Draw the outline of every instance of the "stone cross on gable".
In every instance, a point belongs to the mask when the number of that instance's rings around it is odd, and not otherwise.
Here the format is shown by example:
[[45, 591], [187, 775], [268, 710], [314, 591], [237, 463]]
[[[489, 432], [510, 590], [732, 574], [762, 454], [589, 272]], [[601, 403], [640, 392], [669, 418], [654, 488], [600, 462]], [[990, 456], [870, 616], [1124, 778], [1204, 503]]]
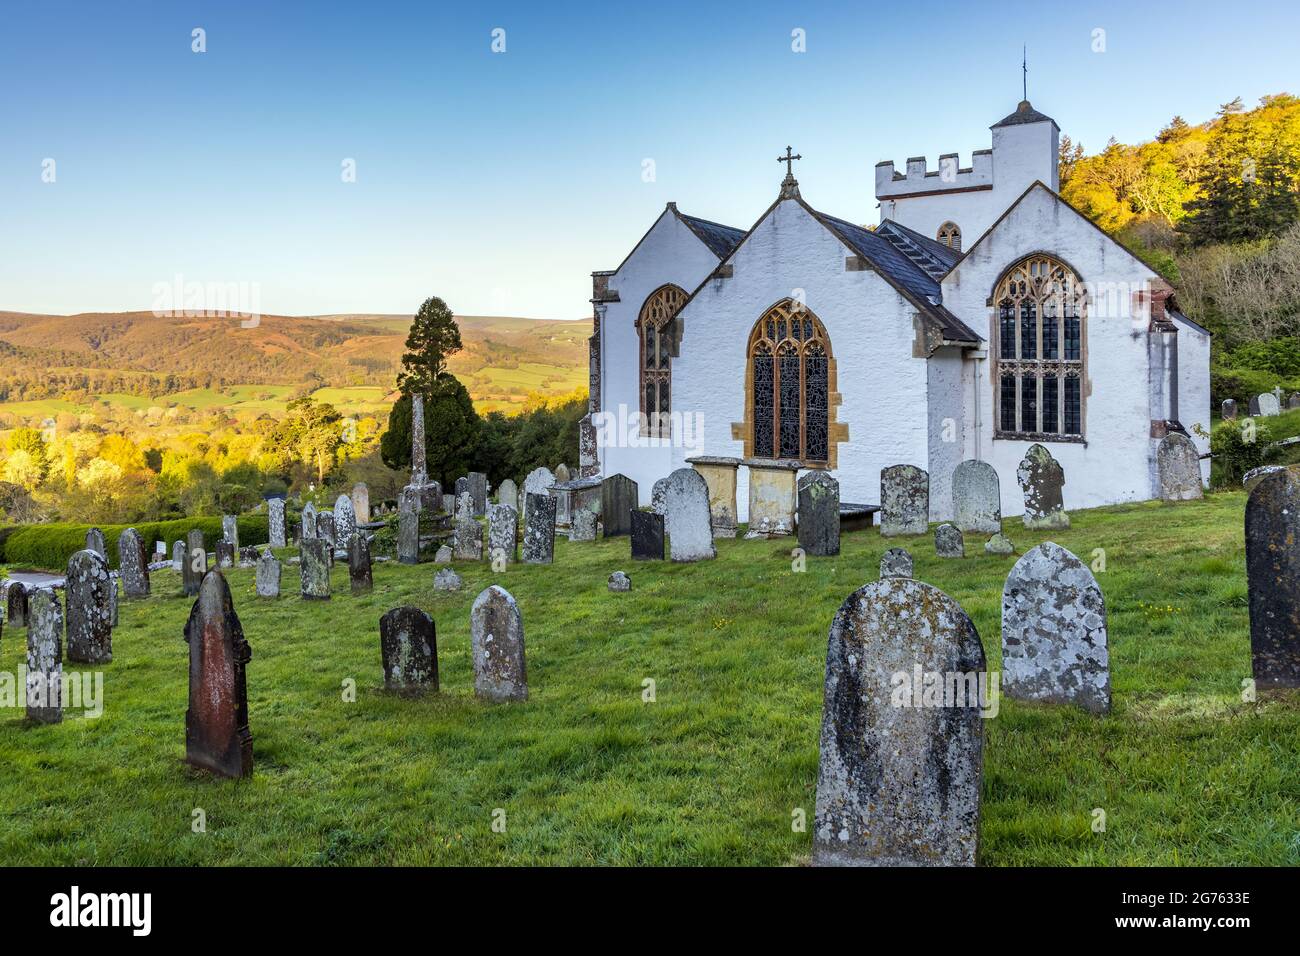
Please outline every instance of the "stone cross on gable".
[[801, 155], [796, 154], [792, 156], [792, 147], [787, 145], [786, 155], [783, 157], [778, 157], [778, 162], [785, 162], [787, 165], [787, 177], [792, 177], [792, 163], [793, 161], [802, 159]]
[[780, 199], [794, 198], [799, 198], [798, 184], [793, 176], [792, 169], [793, 161], [802, 159], [801, 155], [793, 153], [792, 147], [787, 146], [785, 157], [778, 157], [778, 162], [783, 162], [787, 164], [787, 173], [781, 185]]

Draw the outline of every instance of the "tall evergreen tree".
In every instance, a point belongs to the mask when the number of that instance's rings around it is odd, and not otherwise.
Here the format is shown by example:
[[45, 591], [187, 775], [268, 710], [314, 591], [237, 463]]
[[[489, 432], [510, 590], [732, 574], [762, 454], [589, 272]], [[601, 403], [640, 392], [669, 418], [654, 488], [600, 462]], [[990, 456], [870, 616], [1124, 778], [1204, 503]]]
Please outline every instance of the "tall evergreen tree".
[[398, 386], [404, 395], [432, 393], [436, 388], [440, 378], [446, 371], [447, 358], [462, 349], [461, 335], [451, 310], [442, 299], [435, 296], [424, 301], [413, 319], [405, 345], [406, 351], [402, 358], [403, 370], [398, 379]]

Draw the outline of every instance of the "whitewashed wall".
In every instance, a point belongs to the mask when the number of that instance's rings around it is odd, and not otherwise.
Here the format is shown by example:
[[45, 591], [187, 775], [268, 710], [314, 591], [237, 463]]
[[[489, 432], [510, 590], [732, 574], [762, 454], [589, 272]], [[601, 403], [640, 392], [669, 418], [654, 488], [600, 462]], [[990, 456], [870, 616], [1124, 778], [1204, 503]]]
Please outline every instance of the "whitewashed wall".
[[963, 386], [963, 349], [949, 346], [938, 349], [927, 362], [929, 400], [928, 461], [926, 467], [930, 475], [930, 518], [935, 521], [949, 520], [953, 516], [951, 483], [952, 473], [965, 456], [966, 438], [966, 395]]
[[[1178, 379], [1179, 419], [1202, 454], [1209, 452], [1209, 434], [1212, 406], [1210, 379], [1210, 358], [1211, 336], [1200, 328], [1174, 318], [1179, 330]], [[1201, 463], [1203, 480], [1208, 483], [1210, 474], [1210, 459], [1204, 459]]]

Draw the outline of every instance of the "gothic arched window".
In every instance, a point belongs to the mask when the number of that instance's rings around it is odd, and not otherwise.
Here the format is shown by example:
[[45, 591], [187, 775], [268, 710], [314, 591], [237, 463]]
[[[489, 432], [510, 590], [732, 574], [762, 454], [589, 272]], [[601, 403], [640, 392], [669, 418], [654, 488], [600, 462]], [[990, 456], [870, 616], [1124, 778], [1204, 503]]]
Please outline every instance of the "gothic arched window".
[[637, 324], [640, 340], [640, 367], [642, 436], [669, 437], [671, 402], [671, 357], [675, 349], [675, 316], [687, 297], [683, 289], [674, 285], [664, 285], [651, 294], [643, 305]]
[[959, 227], [955, 223], [948, 221], [939, 227], [936, 237], [938, 242], [952, 249], [957, 252], [961, 252], [961, 232]]
[[748, 345], [751, 422], [752, 426], [750, 453], [753, 457], [791, 459], [821, 465], [830, 461], [831, 350], [829, 340], [821, 323], [807, 308], [792, 300], [785, 300], [772, 307], [754, 326]]
[[998, 285], [992, 300], [996, 310], [995, 334], [996, 438], [1081, 439], [1084, 431], [1083, 396], [1086, 296], [1082, 282], [1068, 266], [1047, 255], [1032, 255], [1009, 269]]

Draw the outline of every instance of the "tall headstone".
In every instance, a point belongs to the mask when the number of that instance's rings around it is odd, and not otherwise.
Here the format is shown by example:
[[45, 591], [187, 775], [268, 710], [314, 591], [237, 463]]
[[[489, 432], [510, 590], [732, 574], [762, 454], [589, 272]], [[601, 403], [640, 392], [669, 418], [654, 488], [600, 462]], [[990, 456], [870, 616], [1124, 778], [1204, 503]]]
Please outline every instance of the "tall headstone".
[[467, 477], [467, 490], [471, 497], [472, 505], [472, 512], [475, 517], [485, 516], [488, 498], [488, 483], [486, 473], [470, 472]]
[[527, 515], [523, 539], [523, 562], [533, 564], [551, 564], [553, 559], [555, 528], [556, 499], [547, 493], [527, 493], [526, 498]]
[[667, 487], [669, 478], [666, 476], [655, 481], [652, 487], [651, 502], [651, 511], [662, 516], [665, 512]]
[[282, 570], [280, 561], [273, 555], [272, 549], [268, 548], [263, 551], [258, 559], [255, 572], [256, 593], [259, 597], [270, 598], [278, 598], [280, 591], [281, 574]]
[[595, 512], [585, 509], [576, 509], [571, 515], [569, 538], [570, 542], [595, 542], [597, 535], [598, 518]]
[[63, 609], [58, 596], [52, 589], [40, 588], [31, 593], [29, 607], [30, 619], [27, 627], [26, 717], [35, 722], [53, 724], [62, 721], [62, 644], [64, 629]]
[[592, 416], [590, 412], [579, 421], [579, 477], [594, 477], [599, 475], [600, 468], [599, 455], [599, 443], [596, 428], [592, 420]]
[[273, 498], [268, 501], [268, 520], [269, 542], [272, 548], [283, 548], [287, 546], [287, 542], [285, 518], [285, 500], [281, 498]]
[[1065, 480], [1063, 468], [1043, 445], [1034, 443], [1027, 451], [1017, 470], [1017, 477], [1024, 496], [1023, 525], [1031, 529], [1061, 530], [1069, 528], [1070, 522], [1063, 503], [1063, 487]]
[[516, 700], [523, 701], [528, 697], [523, 624], [520, 611], [513, 597], [499, 585], [492, 585], [479, 594], [471, 609], [471, 639], [476, 697], [495, 702]]
[[808, 556], [832, 556], [840, 554], [840, 490], [838, 481], [824, 471], [816, 470], [808, 473], [799, 480], [797, 486], [798, 516], [797, 531], [799, 545]]
[[1235, 420], [1238, 416], [1237, 402], [1233, 399], [1225, 399], [1221, 404], [1221, 418], [1226, 421], [1229, 420]]
[[428, 483], [425, 432], [423, 395], [418, 393], [411, 396], [412, 469], [410, 485], [417, 489], [421, 489]]
[[239, 548], [239, 537], [237, 516], [233, 515], [222, 515], [222, 534], [223, 540], [229, 543], [233, 546], [233, 552], [238, 552]]
[[500, 505], [508, 505], [518, 511], [519, 502], [518, 499], [518, 490], [514, 481], [507, 478], [499, 485], [497, 492], [497, 500]]
[[404, 497], [399, 505], [398, 526], [398, 539], [397, 546], [399, 562], [405, 564], [418, 564], [419, 542], [419, 512], [416, 503]]
[[1002, 601], [1002, 693], [1013, 699], [1076, 704], [1094, 713], [1109, 713], [1111, 701], [1106, 610], [1104, 596], [1089, 568], [1072, 553], [1052, 542], [1044, 542], [1025, 553], [1013, 568], [1004, 585]]
[[184, 541], [178, 539], [173, 543], [172, 550], [172, 570], [178, 573], [184, 573], [186, 562], [186, 546]]
[[301, 515], [301, 526], [300, 541], [311, 539], [317, 537], [317, 510], [313, 502], [309, 502], [302, 508]]
[[490, 506], [488, 510], [488, 558], [494, 562], [501, 560], [510, 563], [517, 561], [518, 514], [515, 507], [509, 504], [502, 503]]
[[936, 528], [935, 535], [936, 556], [946, 558], [964, 558], [964, 537], [961, 531], [951, 523], [943, 523]]
[[372, 563], [368, 541], [364, 532], [354, 530], [348, 540], [348, 563], [351, 594], [356, 595], [370, 593], [373, 589]]
[[340, 494], [336, 500], [333, 512], [335, 528], [336, 542], [339, 547], [345, 547], [356, 529], [357, 522], [351, 497], [346, 494]]
[[913, 578], [913, 557], [906, 549], [898, 548], [891, 548], [885, 552], [881, 559], [879, 573], [880, 579], [891, 578]]
[[1172, 501], [1197, 500], [1203, 498], [1203, 490], [1199, 451], [1187, 435], [1177, 432], [1170, 432], [1161, 440], [1157, 449], [1157, 463], [1161, 500]]
[[203, 532], [196, 528], [187, 533], [185, 559], [182, 571], [183, 590], [186, 596], [197, 596], [204, 576], [207, 572], [207, 555]]
[[987, 462], [973, 459], [962, 461], [953, 471], [952, 486], [954, 524], [961, 532], [977, 532], [983, 534], [998, 533], [1001, 529], [1001, 497], [999, 476], [995, 468]]
[[11, 627], [25, 627], [29, 607], [29, 596], [26, 586], [22, 581], [10, 580], [6, 583], [5, 592], [6, 603], [4, 623]]
[[881, 497], [880, 526], [882, 536], [918, 535], [927, 533], [929, 517], [929, 477], [927, 471], [912, 465], [903, 464], [887, 467], [881, 471]]
[[665, 540], [664, 515], [650, 511], [633, 510], [631, 514], [631, 555], [634, 560], [656, 560], [660, 561], [665, 559]]
[[473, 519], [473, 499], [471, 494], [467, 491], [457, 492], [455, 506], [454, 517], [457, 522], [471, 520]]
[[67, 606], [67, 648], [69, 661], [88, 664], [105, 664], [112, 661], [112, 614], [110, 589], [112, 585], [107, 564], [103, 557], [90, 550], [81, 550], [70, 556], [67, 566], [65, 587]]
[[94, 551], [107, 559], [107, 548], [105, 538], [102, 530], [97, 527], [92, 527], [86, 532], [85, 541], [85, 549]]
[[316, 523], [317, 531], [317, 537], [327, 543], [331, 555], [338, 542], [335, 518], [332, 512], [325, 509], [318, 514]]
[[357, 482], [351, 490], [351, 499], [356, 520], [359, 524], [369, 523], [371, 519], [371, 512], [368, 485], [363, 482]]
[[639, 504], [637, 483], [625, 475], [615, 474], [604, 479], [601, 486], [601, 516], [603, 528], [603, 537], [607, 538], [629, 534], [631, 530], [630, 512], [638, 508]]
[[671, 560], [675, 562], [690, 562], [715, 558], [716, 552], [711, 531], [708, 488], [703, 476], [692, 468], [681, 468], [672, 472], [665, 487], [665, 506], [664, 522]]
[[983, 753], [980, 682], [987, 681], [984, 652], [973, 623], [958, 604], [937, 588], [908, 578], [887, 578], [864, 586], [845, 599], [832, 624], [828, 646], [813, 843], [813, 865], [930, 866], [973, 866], [976, 860]]
[[330, 585], [330, 571], [331, 549], [324, 539], [319, 537], [300, 542], [300, 586], [302, 598], [312, 600], [327, 600], [331, 598]]
[[150, 593], [150, 579], [143, 538], [135, 528], [126, 528], [119, 536], [118, 542], [119, 564], [126, 599], [135, 599], [148, 597]]
[[385, 690], [404, 695], [418, 695], [439, 690], [436, 632], [434, 621], [425, 611], [413, 606], [401, 606], [388, 611], [380, 619], [381, 650]]
[[1245, 519], [1246, 561], [1253, 675], [1258, 689], [1300, 687], [1300, 476], [1285, 471], [1267, 476], [1255, 486], [1247, 501]]
[[467, 516], [456, 520], [453, 531], [453, 557], [459, 561], [479, 561], [483, 559], [483, 529], [481, 524], [472, 517]]
[[223, 575], [215, 570], [206, 574], [186, 624], [184, 636], [189, 648], [189, 705], [186, 715], [186, 762], [221, 776], [236, 778], [251, 776], [253, 767], [252, 735], [250, 731], [245, 668], [253, 655], [234, 609], [230, 590]]
[[529, 508], [528, 499], [529, 494], [550, 497], [549, 490], [555, 483], [554, 477], [550, 470], [544, 467], [540, 467], [530, 472], [526, 477], [521, 491], [523, 508], [523, 518], [526, 528], [529, 517], [528, 512]]
[[468, 494], [468, 477], [462, 476], [456, 479], [454, 487], [454, 492], [457, 499], [457, 506], [459, 507], [460, 496]]

